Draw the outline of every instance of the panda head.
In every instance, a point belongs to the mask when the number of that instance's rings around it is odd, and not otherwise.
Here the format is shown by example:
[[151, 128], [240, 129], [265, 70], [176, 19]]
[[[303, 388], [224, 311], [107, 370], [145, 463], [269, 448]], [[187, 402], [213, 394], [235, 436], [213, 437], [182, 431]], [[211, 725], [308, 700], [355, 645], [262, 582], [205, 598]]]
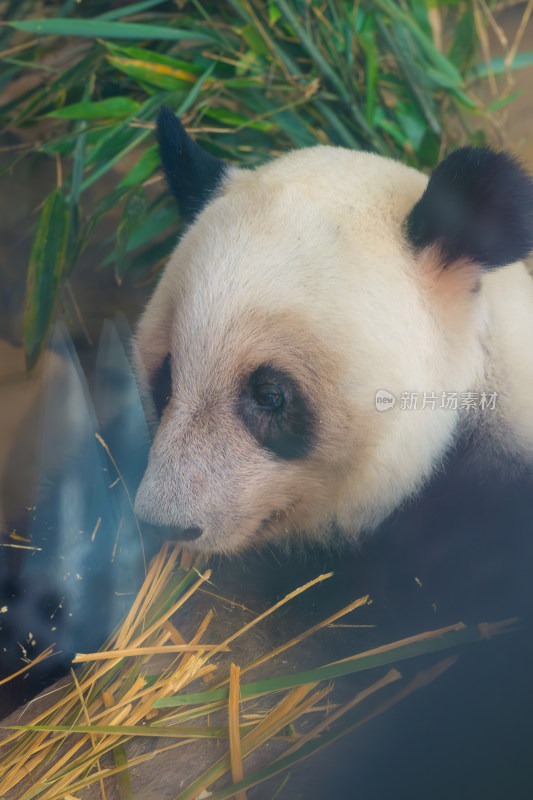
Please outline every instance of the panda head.
[[[139, 323], [135, 346], [141, 369], [159, 402], [160, 420], [146, 471], [135, 501], [139, 518], [162, 528], [164, 537], [186, 540], [193, 549], [230, 552], [271, 539], [304, 536], [327, 539], [334, 528], [354, 537], [372, 528], [422, 485], [451, 443], [458, 425], [458, 413], [435, 404], [410, 411], [401, 407], [405, 394], [469, 391], [482, 382], [486, 365], [487, 306], [481, 286], [483, 272], [521, 259], [533, 245], [533, 187], [526, 173], [509, 155], [470, 148], [456, 151], [438, 166], [429, 181], [418, 171], [376, 155], [320, 146], [289, 153], [255, 170], [237, 170], [210, 156], [188, 137], [176, 116], [163, 107], [157, 124], [160, 152], [168, 182], [189, 225], [174, 252]], [[377, 404], [376, 395], [395, 398], [384, 413]]]

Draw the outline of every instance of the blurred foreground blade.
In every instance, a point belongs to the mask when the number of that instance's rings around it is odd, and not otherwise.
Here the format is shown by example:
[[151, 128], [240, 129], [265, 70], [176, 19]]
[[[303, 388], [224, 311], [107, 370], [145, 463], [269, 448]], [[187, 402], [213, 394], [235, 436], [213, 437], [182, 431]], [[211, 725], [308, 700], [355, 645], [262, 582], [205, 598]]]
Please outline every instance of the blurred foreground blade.
[[[67, 653], [95, 650], [102, 644], [131, 602], [144, 574], [143, 556], [139, 533], [128, 496], [104, 447], [86, 382], [73, 346], [64, 326], [58, 324], [51, 334], [49, 346], [61, 359], [63, 369], [49, 376], [45, 393], [40, 452], [37, 468], [38, 478], [30, 528], [33, 550], [24, 564], [20, 578], [26, 604], [33, 606], [25, 611], [34, 622], [32, 633], [39, 651], [52, 642]], [[116, 343], [111, 346], [103, 343], [100, 361], [108, 365], [97, 380], [102, 415], [109, 423], [109, 433], [121, 422], [121, 410], [114, 400], [116, 394], [111, 377], [111, 362], [121, 347]], [[126, 424], [133, 424], [134, 414], [145, 446], [130, 459], [122, 444], [118, 463], [130, 463], [125, 482], [134, 497], [134, 482], [140, 471], [141, 451], [146, 454], [147, 438], [143, 433], [136, 402], [125, 413]], [[118, 358], [119, 384], [127, 377], [124, 349]], [[117, 434], [117, 442], [127, 442], [128, 435]], [[126, 394], [122, 389], [119, 393], [122, 402]], [[114, 342], [115, 335], [108, 331], [108, 337]], [[135, 443], [138, 438], [134, 436], [128, 441]], [[134, 378], [129, 371], [130, 386]]]
[[[116, 543], [113, 562], [112, 580], [115, 596], [126, 598], [137, 591], [145, 576], [146, 563], [153, 554], [156, 543], [152, 543], [147, 534], [143, 534], [133, 514], [133, 503], [136, 491], [145, 470], [150, 446], [150, 436], [144, 408], [129, 357], [130, 349], [129, 340], [131, 333], [124, 318], [118, 318], [121, 334], [116, 324], [106, 321], [101, 334], [95, 371], [93, 399], [100, 430], [104, 443], [102, 447], [109, 459], [110, 491], [118, 509], [122, 525]], [[123, 610], [129, 605], [129, 601], [124, 605]]]

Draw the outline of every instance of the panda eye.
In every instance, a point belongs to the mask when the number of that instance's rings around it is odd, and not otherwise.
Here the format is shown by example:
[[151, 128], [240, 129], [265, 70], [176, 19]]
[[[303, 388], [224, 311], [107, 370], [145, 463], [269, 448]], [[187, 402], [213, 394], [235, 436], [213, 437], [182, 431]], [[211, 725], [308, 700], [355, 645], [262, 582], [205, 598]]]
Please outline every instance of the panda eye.
[[280, 387], [274, 384], [265, 383], [254, 387], [252, 393], [252, 399], [257, 406], [263, 410], [272, 412], [282, 410], [284, 403], [284, 395]]
[[304, 458], [310, 453], [314, 446], [316, 422], [308, 400], [297, 381], [288, 373], [271, 365], [266, 364], [258, 367], [243, 380], [236, 406], [236, 412], [247, 430], [264, 449], [281, 459], [288, 460]]

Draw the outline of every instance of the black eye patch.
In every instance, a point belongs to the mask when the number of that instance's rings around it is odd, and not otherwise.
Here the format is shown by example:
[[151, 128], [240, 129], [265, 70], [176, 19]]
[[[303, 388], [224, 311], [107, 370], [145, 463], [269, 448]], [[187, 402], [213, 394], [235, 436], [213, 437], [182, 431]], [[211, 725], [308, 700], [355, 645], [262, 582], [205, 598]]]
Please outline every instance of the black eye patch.
[[282, 459], [287, 460], [301, 459], [308, 455], [313, 448], [315, 437], [315, 418], [308, 403], [296, 381], [283, 371], [265, 365], [259, 367], [246, 378], [238, 402], [238, 413], [245, 426], [260, 445]]
[[150, 382], [150, 386], [158, 417], [161, 418], [162, 414], [170, 399], [172, 392], [171, 365], [171, 356], [169, 352], [164, 360], [155, 372]]

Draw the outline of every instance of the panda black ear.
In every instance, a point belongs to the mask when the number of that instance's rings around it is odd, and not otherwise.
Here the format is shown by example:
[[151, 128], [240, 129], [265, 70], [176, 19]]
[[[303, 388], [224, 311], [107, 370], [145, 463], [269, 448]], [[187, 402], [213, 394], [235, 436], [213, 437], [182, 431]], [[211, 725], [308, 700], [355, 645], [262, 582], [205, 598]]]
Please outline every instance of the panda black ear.
[[464, 147], [452, 153], [439, 164], [432, 174], [425, 192], [409, 214], [407, 221], [407, 237], [416, 250], [421, 250], [432, 245], [438, 245], [446, 266], [464, 258], [485, 268], [495, 268], [523, 259], [533, 248], [533, 180], [516, 159], [505, 153], [485, 148]]
[[160, 108], [157, 120], [156, 133], [161, 161], [168, 185], [178, 202], [181, 214], [185, 219], [191, 219], [202, 209], [223, 179], [227, 166], [224, 162], [210, 155], [191, 139], [180, 121], [170, 109], [164, 105]]

